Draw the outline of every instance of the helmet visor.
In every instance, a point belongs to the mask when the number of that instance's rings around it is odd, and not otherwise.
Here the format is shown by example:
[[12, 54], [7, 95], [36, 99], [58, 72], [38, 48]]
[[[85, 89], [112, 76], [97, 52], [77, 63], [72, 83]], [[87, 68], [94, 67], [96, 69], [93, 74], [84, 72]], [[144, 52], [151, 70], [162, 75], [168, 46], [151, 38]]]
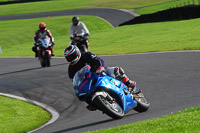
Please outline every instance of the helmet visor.
[[76, 59], [78, 55], [77, 52], [73, 52], [72, 54], [65, 56], [66, 60], [69, 62], [71, 62]]
[[45, 30], [45, 27], [40, 27], [40, 30], [43, 31]]
[[73, 25], [77, 26], [78, 25], [78, 21], [76, 20], [74, 20], [73, 23]]

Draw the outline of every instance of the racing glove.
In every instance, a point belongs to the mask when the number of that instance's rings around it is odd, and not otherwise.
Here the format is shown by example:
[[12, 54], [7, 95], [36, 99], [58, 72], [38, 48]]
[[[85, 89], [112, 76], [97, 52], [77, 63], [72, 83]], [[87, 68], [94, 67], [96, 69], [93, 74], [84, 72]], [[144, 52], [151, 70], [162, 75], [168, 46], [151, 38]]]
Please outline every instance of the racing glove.
[[88, 39], [89, 38], [89, 34], [87, 32], [84, 36], [84, 39]]

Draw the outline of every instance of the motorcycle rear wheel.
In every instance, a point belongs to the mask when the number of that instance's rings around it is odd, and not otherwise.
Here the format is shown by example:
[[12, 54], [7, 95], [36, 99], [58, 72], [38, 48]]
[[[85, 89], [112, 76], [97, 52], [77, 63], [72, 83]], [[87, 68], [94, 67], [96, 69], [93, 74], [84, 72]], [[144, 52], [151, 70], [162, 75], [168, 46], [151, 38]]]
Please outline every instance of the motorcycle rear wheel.
[[124, 116], [124, 112], [122, 108], [116, 101], [112, 101], [112, 102], [107, 100], [106, 98], [100, 95], [96, 97], [93, 102], [94, 102], [95, 106], [96, 104], [98, 109], [99, 109], [109, 116], [114, 119], [120, 119]]
[[136, 107], [134, 109], [135, 111], [140, 112], [144, 112], [148, 110], [150, 106], [150, 102], [148, 100], [143, 94], [141, 91], [140, 93], [136, 94], [137, 98], [136, 96], [135, 99], [138, 103]]

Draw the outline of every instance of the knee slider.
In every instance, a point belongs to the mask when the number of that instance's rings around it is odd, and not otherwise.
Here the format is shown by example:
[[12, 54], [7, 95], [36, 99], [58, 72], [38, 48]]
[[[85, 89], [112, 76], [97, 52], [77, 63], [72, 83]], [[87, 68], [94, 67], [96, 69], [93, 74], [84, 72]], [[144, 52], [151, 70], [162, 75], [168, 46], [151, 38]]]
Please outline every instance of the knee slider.
[[32, 48], [32, 51], [36, 52], [37, 50], [37, 49], [34, 45]]
[[124, 71], [121, 67], [115, 67], [114, 71], [114, 75], [117, 77], [122, 77], [120, 78], [124, 77], [125, 72]]

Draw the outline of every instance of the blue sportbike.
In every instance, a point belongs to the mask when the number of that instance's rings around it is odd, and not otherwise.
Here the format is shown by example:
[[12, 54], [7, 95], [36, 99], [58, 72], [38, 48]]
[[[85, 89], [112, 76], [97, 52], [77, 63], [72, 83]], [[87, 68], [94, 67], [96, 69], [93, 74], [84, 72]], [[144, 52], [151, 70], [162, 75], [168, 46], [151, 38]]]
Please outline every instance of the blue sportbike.
[[146, 99], [141, 90], [136, 88], [133, 92], [129, 93], [127, 86], [120, 81], [116, 79], [106, 75], [105, 73], [98, 75], [90, 71], [91, 67], [87, 65], [84, 67], [76, 73], [73, 79], [73, 83], [75, 91], [76, 96], [80, 99], [79, 100], [87, 102], [87, 103], [106, 114], [114, 119], [119, 119], [123, 117], [127, 112], [133, 109], [137, 111], [138, 112], [142, 112], [147, 111], [150, 105], [149, 101]]

